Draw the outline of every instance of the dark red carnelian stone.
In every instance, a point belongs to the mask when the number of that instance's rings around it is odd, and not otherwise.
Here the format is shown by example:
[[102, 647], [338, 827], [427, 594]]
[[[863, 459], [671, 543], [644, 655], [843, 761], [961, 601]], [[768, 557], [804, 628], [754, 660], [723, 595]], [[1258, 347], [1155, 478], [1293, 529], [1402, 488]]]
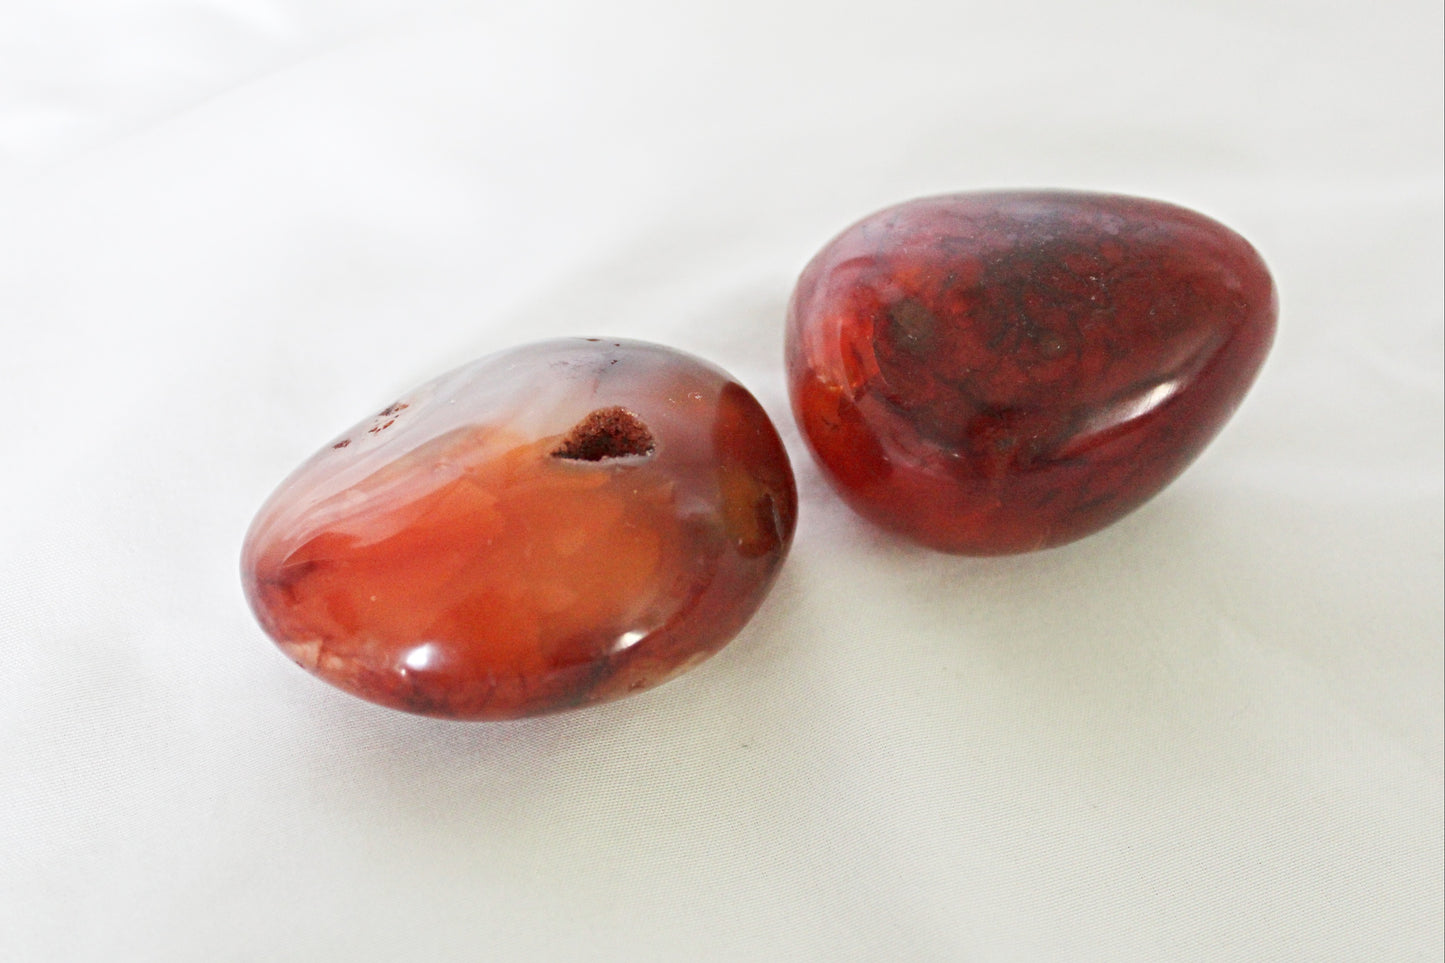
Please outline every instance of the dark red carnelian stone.
[[712, 655], [736, 634], [762, 602], [789, 549], [796, 519], [796, 493], [787, 455], [770, 420], [752, 395], [720, 369], [676, 350], [638, 342], [572, 339], [530, 345], [485, 358], [423, 386], [327, 445], [284, 482], [260, 511], [245, 540], [242, 563], [245, 592], [261, 625], [294, 661], [344, 690], [386, 706], [451, 719], [504, 719], [596, 703], [659, 684]]
[[1136, 508], [1176, 477], [1221, 429], [1251, 384], [1272, 342], [1278, 306], [1273, 281], [1257, 253], [1241, 236], [1198, 213], [1158, 201], [1111, 195], [1059, 192], [999, 192], [918, 199], [874, 214], [840, 234], [804, 269], [789, 308], [787, 364], [794, 413], [817, 459], [842, 496], [863, 516], [936, 549], [978, 555], [1013, 553], [1060, 545], [1095, 532]]

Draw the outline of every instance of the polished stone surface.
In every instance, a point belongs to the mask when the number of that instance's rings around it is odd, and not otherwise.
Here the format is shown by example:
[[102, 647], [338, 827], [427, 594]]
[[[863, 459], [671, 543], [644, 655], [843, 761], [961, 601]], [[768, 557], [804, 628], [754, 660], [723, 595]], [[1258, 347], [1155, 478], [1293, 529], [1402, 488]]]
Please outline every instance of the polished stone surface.
[[797, 499], [787, 455], [769, 418], [750, 393], [724, 372], [687, 354], [638, 341], [570, 339], [525, 346], [480, 360], [421, 387], [323, 447], [279, 487], [257, 516], [246, 538], [242, 563], [245, 592], [261, 625], [294, 661], [340, 688], [381, 704], [426, 715], [468, 719], [512, 718], [600, 702], [659, 684], [712, 655], [738, 632], [763, 600], [791, 545]]
[[1259, 255], [1239, 234], [1197, 213], [1162, 202], [1112, 195], [1060, 192], [998, 192], [924, 198], [881, 211], [848, 228], [813, 259], [800, 278], [788, 312], [787, 363], [794, 414], [825, 473], [849, 504], [872, 521], [936, 549], [964, 554], [1006, 554], [1060, 545], [1095, 532], [1133, 510], [1174, 479], [1214, 437], [1244, 397], [1272, 343], [1278, 306], [1273, 282]]

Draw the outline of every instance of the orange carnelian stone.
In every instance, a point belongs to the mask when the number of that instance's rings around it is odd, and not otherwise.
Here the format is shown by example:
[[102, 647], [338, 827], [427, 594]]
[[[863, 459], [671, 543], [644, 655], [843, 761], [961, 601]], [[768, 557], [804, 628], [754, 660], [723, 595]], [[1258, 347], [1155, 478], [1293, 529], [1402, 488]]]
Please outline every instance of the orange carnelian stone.
[[1110, 195], [1058, 192], [956, 194], [913, 201], [871, 215], [832, 240], [804, 270], [791, 301], [786, 360], [793, 408], [806, 439], [838, 492], [864, 517], [928, 546], [950, 552], [991, 556], [1060, 545], [1096, 532], [1145, 502], [1185, 469], [1222, 427], [1249, 389], [1273, 339], [1277, 308], [1274, 284], [1258, 254], [1241, 236], [1200, 214], [1162, 202]]
[[485, 358], [425, 385], [330, 443], [283, 482], [254, 520], [242, 551], [245, 593], [261, 625], [294, 661], [344, 690], [388, 707], [464, 720], [513, 718], [604, 701], [662, 683], [713, 654], [736, 634], [762, 602], [789, 549], [796, 519], [796, 493], [787, 454], [769, 418], [752, 395], [720, 369], [675, 350], [638, 342], [569, 339], [522, 347]]

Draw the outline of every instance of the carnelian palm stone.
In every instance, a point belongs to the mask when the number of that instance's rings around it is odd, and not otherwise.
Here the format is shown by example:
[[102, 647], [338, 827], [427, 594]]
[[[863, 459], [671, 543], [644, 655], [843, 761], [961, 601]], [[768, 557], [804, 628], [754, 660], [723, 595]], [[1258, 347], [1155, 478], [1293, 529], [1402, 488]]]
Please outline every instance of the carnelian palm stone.
[[1277, 311], [1275, 287], [1261, 258], [1241, 236], [1200, 214], [1162, 202], [1112, 195], [1058, 192], [966, 193], [916, 200], [876, 213], [843, 232], [810, 261], [790, 304], [786, 353], [792, 406], [804, 435], [834, 487], [860, 514], [936, 550], [981, 555], [1012, 553], [1065, 544], [1099, 530], [1142, 504], [1177, 476], [1213, 438], [1244, 397], [1272, 343]]
[[484, 358], [421, 387], [327, 445], [282, 483], [254, 520], [243, 549], [243, 584], [262, 627], [294, 661], [340, 688], [385, 706], [433, 716], [464, 719], [509, 719], [605, 701], [664, 682], [716, 652], [740, 630], [763, 600], [790, 547], [796, 516], [796, 491], [786, 452], [766, 413], [750, 393], [723, 371], [688, 354], [642, 342], [572, 338], [535, 344]]

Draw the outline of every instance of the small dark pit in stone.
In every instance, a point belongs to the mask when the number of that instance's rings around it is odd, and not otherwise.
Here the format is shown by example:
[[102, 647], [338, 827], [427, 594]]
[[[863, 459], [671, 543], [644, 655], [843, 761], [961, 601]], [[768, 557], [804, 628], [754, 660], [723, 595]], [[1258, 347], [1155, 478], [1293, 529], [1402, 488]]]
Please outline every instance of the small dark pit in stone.
[[572, 428], [558, 447], [551, 452], [552, 457], [576, 460], [593, 461], [631, 456], [643, 456], [651, 454], [655, 449], [654, 439], [647, 427], [635, 414], [618, 405], [593, 411]]

